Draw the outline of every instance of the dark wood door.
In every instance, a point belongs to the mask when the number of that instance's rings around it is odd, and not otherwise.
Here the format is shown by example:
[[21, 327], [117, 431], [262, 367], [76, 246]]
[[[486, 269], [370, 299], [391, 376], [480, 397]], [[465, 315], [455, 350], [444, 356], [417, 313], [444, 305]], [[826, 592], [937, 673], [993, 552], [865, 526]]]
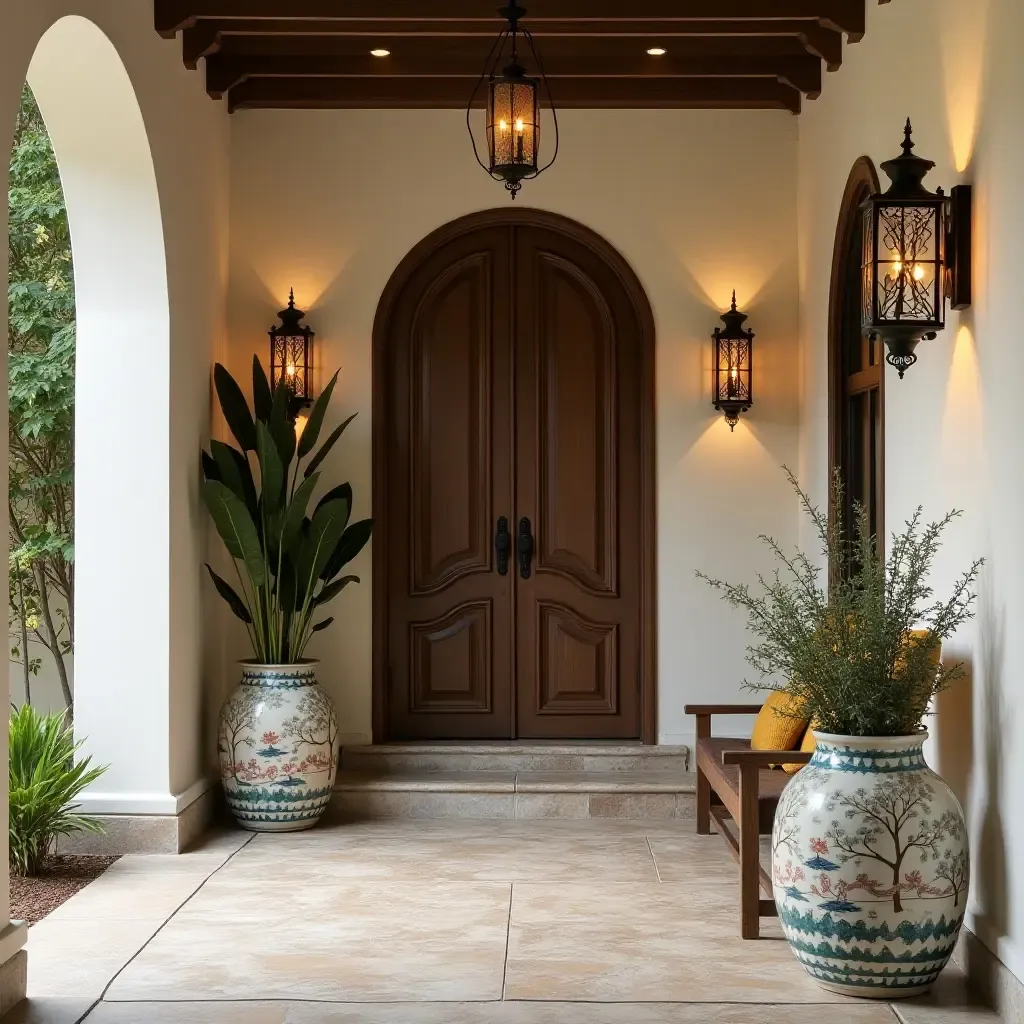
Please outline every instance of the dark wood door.
[[498, 517], [512, 515], [512, 325], [509, 304], [510, 240], [506, 231], [488, 231], [457, 239], [442, 248], [412, 276], [392, 314], [388, 405], [391, 411], [387, 515], [383, 527], [388, 569], [389, 734], [394, 738], [508, 738], [512, 729], [513, 585], [511, 576], [496, 573], [493, 540]]
[[550, 230], [523, 227], [516, 234], [516, 524], [528, 520], [533, 552], [529, 576], [517, 575], [515, 600], [517, 645], [516, 698], [519, 737], [640, 737], [640, 573], [641, 569], [640, 468], [641, 337], [639, 324], [628, 295], [607, 263], [581, 243]]
[[[382, 371], [386, 445], [377, 446], [377, 479], [386, 481], [387, 495], [374, 543], [386, 563], [383, 595], [386, 737], [391, 738], [637, 738], [641, 737], [642, 623], [647, 502], [644, 498], [645, 335], [634, 302], [616, 269], [583, 240], [549, 227], [495, 224], [457, 235], [424, 255], [389, 302], [376, 372]], [[500, 573], [496, 541], [501, 519], [508, 521], [508, 571]]]

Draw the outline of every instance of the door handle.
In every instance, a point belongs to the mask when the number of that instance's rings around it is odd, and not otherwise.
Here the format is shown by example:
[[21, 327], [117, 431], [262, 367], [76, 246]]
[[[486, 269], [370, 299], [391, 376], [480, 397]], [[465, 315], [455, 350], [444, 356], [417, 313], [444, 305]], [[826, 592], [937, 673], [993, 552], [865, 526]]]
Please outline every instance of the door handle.
[[505, 517], [500, 517], [497, 521], [496, 531], [494, 543], [495, 547], [497, 564], [497, 571], [499, 575], [504, 576], [508, 574], [509, 559], [511, 548], [511, 539], [509, 529], [509, 520]]
[[520, 576], [525, 580], [531, 577], [531, 566], [534, 543], [530, 520], [524, 516], [519, 522], [518, 549]]

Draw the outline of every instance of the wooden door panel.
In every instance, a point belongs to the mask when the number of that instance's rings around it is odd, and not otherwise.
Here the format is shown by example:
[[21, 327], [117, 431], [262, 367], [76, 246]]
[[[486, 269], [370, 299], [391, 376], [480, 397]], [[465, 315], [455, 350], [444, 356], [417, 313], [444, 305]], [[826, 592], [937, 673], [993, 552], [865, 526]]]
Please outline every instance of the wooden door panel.
[[511, 516], [511, 336], [507, 286], [509, 267], [509, 232], [497, 230], [454, 241], [436, 251], [413, 275], [395, 302], [389, 333], [388, 374], [389, 429], [388, 506], [384, 540], [388, 565], [388, 676], [386, 712], [389, 738], [509, 738], [512, 734], [513, 607], [511, 578], [495, 572], [494, 531], [498, 516]]
[[410, 713], [470, 712], [490, 713], [495, 705], [492, 667], [495, 650], [492, 623], [493, 601], [486, 600], [461, 604], [434, 621], [410, 623], [410, 645], [412, 652]]
[[539, 643], [533, 668], [537, 688], [536, 713], [546, 715], [568, 714], [617, 715], [619, 690], [618, 623], [600, 623], [586, 620], [570, 607], [554, 602], [539, 601], [536, 606], [538, 621], [537, 635]]
[[[539, 424], [536, 434], [539, 480], [536, 571], [560, 573], [587, 590], [600, 593], [616, 593], [617, 527], [615, 340], [612, 313], [592, 282], [577, 267], [550, 253], [539, 252], [536, 282], [539, 290], [532, 319], [535, 333]], [[520, 387], [532, 386], [532, 382], [520, 381]]]
[[416, 528], [412, 533], [413, 594], [428, 594], [449, 585], [469, 573], [491, 572], [490, 472], [492, 459], [490, 409], [492, 382], [491, 350], [480, 341], [489, 337], [489, 287], [493, 269], [488, 252], [472, 254], [446, 270], [427, 289], [412, 321], [410, 449], [411, 492]]
[[532, 520], [535, 554], [530, 577], [516, 579], [517, 673], [517, 735], [524, 737], [640, 738], [640, 575], [642, 560], [640, 505], [640, 398], [642, 391], [642, 331], [628, 293], [613, 269], [595, 251], [566, 235], [538, 228], [519, 228], [516, 246], [516, 442], [517, 446], [516, 515]]

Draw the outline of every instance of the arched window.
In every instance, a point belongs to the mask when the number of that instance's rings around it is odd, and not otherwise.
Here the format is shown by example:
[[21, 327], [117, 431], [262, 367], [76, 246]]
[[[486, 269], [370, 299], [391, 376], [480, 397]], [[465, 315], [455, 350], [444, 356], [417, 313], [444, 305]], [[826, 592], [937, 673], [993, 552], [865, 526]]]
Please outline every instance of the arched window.
[[869, 158], [861, 156], [854, 165], [846, 185], [837, 228], [832, 269], [829, 323], [829, 410], [830, 414], [829, 447], [830, 476], [838, 471], [843, 484], [844, 504], [842, 515], [848, 538], [853, 531], [854, 505], [859, 503], [867, 512], [871, 530], [884, 544], [884, 354], [881, 340], [870, 341], [861, 329], [861, 262], [863, 238], [859, 206], [868, 195], [879, 191], [877, 172]]

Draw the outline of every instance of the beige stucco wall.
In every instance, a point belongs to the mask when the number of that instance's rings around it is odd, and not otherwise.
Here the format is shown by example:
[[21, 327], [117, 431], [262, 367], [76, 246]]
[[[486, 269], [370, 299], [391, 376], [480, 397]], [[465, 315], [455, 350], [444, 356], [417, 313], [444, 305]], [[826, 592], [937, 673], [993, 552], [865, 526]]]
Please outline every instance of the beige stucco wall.
[[[692, 729], [682, 712], [684, 702], [738, 697], [744, 672], [742, 618], [713, 599], [693, 575], [696, 567], [738, 578], [765, 564], [756, 536], [765, 531], [788, 543], [795, 538], [796, 510], [778, 465], [797, 459], [797, 404], [795, 184], [797, 121], [782, 112], [668, 111], [567, 111], [561, 117], [562, 149], [554, 169], [524, 187], [517, 201], [572, 217], [603, 235], [627, 257], [650, 296], [657, 328], [659, 731], [662, 741], [686, 741]], [[266, 334], [291, 285], [317, 334], [321, 367], [342, 367], [333, 416], [360, 413], [331, 458], [326, 475], [332, 481], [352, 479], [358, 516], [371, 515], [370, 454], [371, 330], [378, 299], [394, 268], [413, 245], [434, 228], [469, 212], [510, 203], [505, 191], [476, 167], [460, 111], [238, 112], [232, 123], [232, 233], [229, 307], [232, 370], [246, 378], [254, 350], [265, 356]], [[371, 602], [369, 549], [353, 568], [364, 580], [332, 606], [337, 623], [316, 638], [312, 653], [323, 659], [323, 679], [339, 706], [343, 734], [366, 739], [371, 731]], [[733, 434], [710, 406], [710, 334], [734, 287], [756, 333], [756, 406]]]
[[802, 474], [820, 498], [824, 495], [827, 460], [827, 321], [829, 276], [836, 223], [846, 178], [855, 159], [865, 153], [878, 163], [898, 153], [905, 117], [913, 118], [918, 153], [938, 162], [929, 179], [932, 188], [973, 181], [975, 189], [975, 302], [962, 316], [951, 312], [945, 332], [919, 348], [920, 361], [901, 381], [888, 370], [886, 401], [886, 515], [889, 528], [897, 527], [920, 502], [931, 519], [956, 506], [966, 514], [951, 530], [936, 571], [940, 594], [974, 557], [986, 557], [977, 618], [947, 649], [948, 656], [966, 660], [971, 679], [942, 699], [933, 723], [932, 763], [956, 786], [968, 809], [975, 867], [969, 920], [973, 929], [1020, 978], [1024, 978], [1024, 791], [1024, 748], [1020, 743], [1024, 654], [1021, 519], [1024, 467], [1019, 448], [1019, 391], [1024, 362], [1017, 315], [1024, 282], [1024, 194], [1019, 183], [1024, 146], [1024, 68], [1017, 49], [1024, 29], [1024, 9], [1017, 0], [901, 0], [885, 6], [870, 4], [866, 40], [848, 49], [841, 72], [829, 77], [821, 100], [807, 105], [800, 121], [799, 224], [803, 374]]

